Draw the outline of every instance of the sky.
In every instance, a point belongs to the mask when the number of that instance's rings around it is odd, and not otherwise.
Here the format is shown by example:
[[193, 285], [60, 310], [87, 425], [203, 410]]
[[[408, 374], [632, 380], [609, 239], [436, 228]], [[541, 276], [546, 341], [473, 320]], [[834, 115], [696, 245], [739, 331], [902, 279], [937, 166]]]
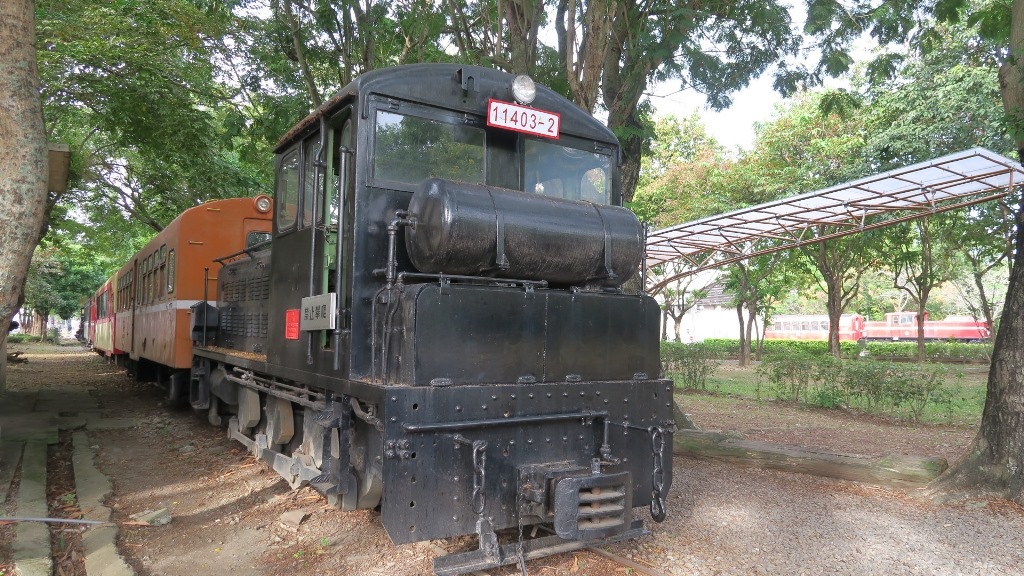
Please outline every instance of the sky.
[[740, 148], [747, 150], [753, 148], [754, 132], [754, 123], [771, 120], [776, 105], [782, 102], [782, 98], [772, 87], [772, 79], [770, 74], [766, 74], [750, 82], [748, 87], [733, 94], [733, 103], [730, 108], [717, 112], [706, 107], [706, 98], [701, 94], [693, 90], [678, 92], [669, 84], [658, 85], [650, 92], [651, 100], [660, 118], [672, 114], [681, 117], [688, 116], [696, 110], [709, 133], [728, 149], [734, 151]]

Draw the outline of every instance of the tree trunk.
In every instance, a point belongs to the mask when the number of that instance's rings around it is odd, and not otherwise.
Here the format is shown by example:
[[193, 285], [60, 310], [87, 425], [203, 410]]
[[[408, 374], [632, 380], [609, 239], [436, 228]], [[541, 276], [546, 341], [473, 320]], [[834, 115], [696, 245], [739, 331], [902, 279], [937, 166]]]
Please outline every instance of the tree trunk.
[[841, 357], [841, 351], [839, 338], [840, 322], [843, 309], [842, 279], [826, 278], [827, 294], [827, 302], [826, 306], [829, 319], [828, 344], [830, 353], [837, 359]]
[[917, 362], [924, 362], [926, 355], [925, 332], [925, 323], [926, 317], [925, 304], [926, 300], [921, 300], [919, 304], [916, 316], [917, 322]]
[[[0, 156], [0, 197], [5, 207], [0, 213], [0, 293], [0, 344], [6, 344], [7, 328], [20, 300], [33, 251], [38, 241], [47, 199], [47, 151], [36, 63], [34, 16], [34, 2], [30, 0], [4, 0], [0, 5], [0, 139], [5, 149]], [[0, 394], [6, 389], [6, 354], [0, 357]]]
[[[754, 328], [756, 321], [756, 316], [757, 300], [755, 299], [747, 302], [746, 333], [746, 339], [749, 348], [754, 349], [756, 341], [755, 338]], [[759, 354], [756, 358], [760, 359]]]
[[43, 314], [39, 312], [33, 312], [32, 317], [31, 328], [30, 335], [40, 337], [41, 341], [45, 341], [47, 334], [49, 313]]
[[[1024, 122], [1024, 0], [1013, 0], [1011, 16], [1009, 56], [1000, 68], [999, 73], [1000, 91], [1007, 117], [1015, 122], [1015, 140], [1020, 160], [1024, 163], [1024, 126], [1020, 125]], [[1018, 226], [1017, 232], [1018, 260], [1020, 255], [1019, 249], [1021, 231]]]
[[537, 0], [510, 0], [505, 5], [505, 20], [507, 24], [509, 40], [508, 48], [510, 56], [511, 72], [515, 74], [533, 75], [537, 57], [537, 39], [540, 25], [544, 15], [544, 2]]
[[295, 16], [292, 4], [292, 0], [285, 0], [284, 5], [284, 17], [292, 38], [292, 47], [294, 51], [296, 60], [305, 83], [310, 100], [314, 109], [319, 107], [322, 103], [322, 99], [307, 61], [305, 51], [305, 43], [302, 37], [301, 27], [298, 18]]
[[742, 367], [748, 365], [749, 346], [745, 338], [745, 329], [743, 315], [743, 305], [741, 302], [737, 304], [736, 311], [739, 328], [739, 340], [738, 365]]
[[[933, 494], [946, 498], [979, 493], [997, 495], [1024, 505], [1024, 388], [1024, 209], [1020, 206], [1024, 198], [1022, 193], [1017, 202], [1015, 250], [1004, 307], [996, 337], [988, 380], [986, 401], [980, 428], [966, 456], [931, 485]], [[1014, 0], [1011, 15], [1010, 56], [1000, 69], [1000, 87], [1007, 117], [1021, 122], [1024, 117], [1024, 0]], [[1016, 143], [1020, 160], [1024, 162], [1024, 134], [1018, 124]]]
[[1017, 248], [1003, 312], [994, 347], [981, 426], [965, 457], [931, 485], [933, 493], [943, 497], [960, 497], [980, 492], [1007, 498], [1024, 505], [1024, 466], [1021, 459], [1024, 454], [1024, 219], [1018, 215]]

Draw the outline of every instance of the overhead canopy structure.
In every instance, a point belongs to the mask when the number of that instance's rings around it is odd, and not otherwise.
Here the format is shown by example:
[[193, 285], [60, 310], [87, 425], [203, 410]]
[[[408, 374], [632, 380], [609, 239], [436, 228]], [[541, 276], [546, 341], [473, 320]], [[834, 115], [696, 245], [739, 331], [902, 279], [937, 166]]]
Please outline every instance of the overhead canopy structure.
[[[1007, 197], [1016, 185], [1024, 185], [1024, 166], [983, 148], [975, 148], [824, 189], [657, 230], [649, 235], [646, 246], [648, 267], [678, 260], [684, 264], [685, 272], [677, 274], [676, 278], [762, 254], [786, 250], [942, 212]], [[871, 217], [890, 213], [891, 217], [877, 222]]]

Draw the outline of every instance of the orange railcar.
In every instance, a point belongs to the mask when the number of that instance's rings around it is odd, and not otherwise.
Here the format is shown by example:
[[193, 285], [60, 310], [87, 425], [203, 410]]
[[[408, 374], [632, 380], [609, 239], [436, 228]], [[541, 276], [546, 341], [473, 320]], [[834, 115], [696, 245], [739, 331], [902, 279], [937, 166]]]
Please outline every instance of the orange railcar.
[[109, 357], [124, 353], [115, 348], [115, 311], [113, 286], [116, 278], [116, 273], [100, 287], [92, 298], [90, 309], [90, 323], [89, 334], [93, 348], [99, 353]]
[[109, 356], [114, 356], [133, 371], [143, 371], [148, 375], [155, 368], [157, 379], [191, 369], [192, 341], [190, 330], [191, 307], [206, 298], [215, 304], [219, 264], [214, 260], [270, 239], [272, 202], [269, 197], [261, 195], [255, 198], [241, 198], [213, 201], [187, 210], [169, 224], [105, 283], [95, 296], [93, 306], [97, 311], [95, 350]]

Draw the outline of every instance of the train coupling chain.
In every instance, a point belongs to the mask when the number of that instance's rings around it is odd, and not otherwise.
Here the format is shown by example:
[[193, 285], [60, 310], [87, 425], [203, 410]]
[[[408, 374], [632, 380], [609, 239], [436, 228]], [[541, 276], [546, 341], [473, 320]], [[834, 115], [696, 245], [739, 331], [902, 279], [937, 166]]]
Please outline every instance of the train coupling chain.
[[460, 434], [456, 434], [451, 438], [459, 445], [471, 446], [472, 452], [473, 480], [473, 488], [471, 501], [473, 512], [482, 518], [486, 503], [486, 494], [485, 490], [486, 474], [486, 454], [487, 442], [483, 440], [469, 440]]
[[660, 426], [650, 426], [649, 431], [651, 436], [653, 461], [652, 480], [652, 497], [650, 505], [650, 512], [653, 520], [660, 523], [665, 520], [667, 514], [664, 490], [665, 471], [664, 470], [665, 432]]

